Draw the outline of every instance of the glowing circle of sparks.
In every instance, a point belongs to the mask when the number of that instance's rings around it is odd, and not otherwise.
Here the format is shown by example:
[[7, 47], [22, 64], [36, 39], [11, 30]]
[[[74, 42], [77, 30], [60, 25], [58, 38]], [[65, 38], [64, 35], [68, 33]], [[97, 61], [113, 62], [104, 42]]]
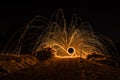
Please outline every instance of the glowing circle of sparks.
[[73, 47], [69, 47], [67, 50], [67, 53], [70, 55], [74, 55], [75, 53], [75, 49]]

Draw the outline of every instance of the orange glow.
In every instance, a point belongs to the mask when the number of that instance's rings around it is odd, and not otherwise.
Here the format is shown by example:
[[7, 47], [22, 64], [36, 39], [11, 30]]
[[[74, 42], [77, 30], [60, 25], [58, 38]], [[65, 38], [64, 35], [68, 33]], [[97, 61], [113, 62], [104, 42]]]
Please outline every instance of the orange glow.
[[56, 56], [56, 58], [80, 58], [80, 56]]
[[75, 51], [74, 47], [70, 47], [68, 48], [67, 49], [67, 53], [72, 56], [73, 54], [74, 56], [76, 52]]

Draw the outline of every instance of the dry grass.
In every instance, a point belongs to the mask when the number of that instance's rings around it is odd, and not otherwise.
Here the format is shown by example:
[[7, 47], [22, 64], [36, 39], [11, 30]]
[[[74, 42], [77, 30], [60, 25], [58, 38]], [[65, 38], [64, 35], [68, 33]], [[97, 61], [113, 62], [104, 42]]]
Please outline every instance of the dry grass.
[[47, 60], [39, 63], [40, 64], [37, 64], [28, 68], [26, 68], [16, 72], [8, 74], [8, 75], [1, 77], [0, 78], [0, 79], [5, 80], [9, 80], [7, 79], [14, 80], [120, 80], [120, 69], [119, 69], [112, 67], [101, 64], [94, 62], [93, 62], [79, 58], [51, 58]]
[[26, 55], [22, 56], [24, 55], [18, 56], [13, 55], [15, 56], [12, 55], [7, 55], [3, 54], [5, 55], [0, 55], [0, 76], [5, 75], [8, 73], [15, 72], [28, 67], [32, 65], [34, 65], [40, 62], [39, 61], [36, 57]]

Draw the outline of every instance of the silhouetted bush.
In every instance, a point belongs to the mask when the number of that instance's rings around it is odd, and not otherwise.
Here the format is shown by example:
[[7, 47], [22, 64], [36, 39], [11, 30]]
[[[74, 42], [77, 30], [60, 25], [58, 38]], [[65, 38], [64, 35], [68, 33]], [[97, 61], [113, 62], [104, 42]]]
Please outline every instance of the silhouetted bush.
[[117, 59], [115, 59], [111, 56], [107, 56], [101, 55], [94, 53], [89, 55], [88, 55], [86, 59], [97, 62], [103, 64], [105, 64], [109, 66], [116, 67], [120, 67], [119, 64], [118, 60], [117, 62], [116, 60]]
[[43, 48], [36, 52], [36, 57], [40, 59], [39, 60], [43, 61], [48, 59], [49, 58], [53, 57], [54, 55], [54, 50], [52, 48], [48, 47], [47, 48]]

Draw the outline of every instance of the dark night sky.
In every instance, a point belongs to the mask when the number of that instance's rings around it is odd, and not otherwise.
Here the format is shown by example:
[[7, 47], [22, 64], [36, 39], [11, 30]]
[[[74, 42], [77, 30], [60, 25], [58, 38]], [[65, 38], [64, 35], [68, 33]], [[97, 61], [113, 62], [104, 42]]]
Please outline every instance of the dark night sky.
[[111, 38], [114, 42], [119, 42], [120, 44], [120, 36], [119, 38], [120, 30], [120, 14], [119, 10], [120, 10], [119, 6], [116, 4], [99, 4], [101, 3], [96, 4], [84, 3], [73, 4], [67, 3], [69, 4], [63, 4], [59, 3], [55, 4], [54, 3], [52, 4], [48, 3], [44, 4], [41, 2], [39, 3], [5, 3], [1, 5], [0, 6], [0, 43], [2, 47], [8, 40], [13, 33], [21, 27], [25, 26], [33, 17], [37, 15], [44, 16], [49, 18], [55, 11], [56, 13], [58, 9], [61, 8], [63, 9], [65, 16], [65, 17], [69, 17], [73, 15], [74, 13], [76, 14], [83, 19], [84, 19], [90, 23], [95, 33], [96, 32], [105, 35]]

